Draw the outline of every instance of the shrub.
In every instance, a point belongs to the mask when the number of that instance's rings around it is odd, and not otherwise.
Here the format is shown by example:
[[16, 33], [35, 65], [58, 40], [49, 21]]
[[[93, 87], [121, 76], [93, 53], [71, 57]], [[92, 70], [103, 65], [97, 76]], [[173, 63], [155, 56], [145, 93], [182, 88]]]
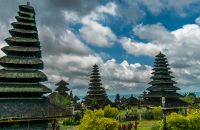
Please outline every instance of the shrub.
[[[168, 116], [167, 116], [166, 120], [167, 126], [167, 130], [200, 130], [200, 121], [199, 123], [200, 117], [200, 113], [198, 112], [192, 112], [194, 113], [190, 114], [186, 117], [176, 113], [172, 113]], [[163, 121], [161, 124], [162, 127], [159, 129], [162, 130], [163, 128]]]
[[119, 110], [118, 109], [113, 107], [113, 108], [109, 105], [107, 106], [103, 109], [104, 111], [104, 116], [106, 117], [113, 118], [117, 118], [118, 114], [119, 114]]
[[[183, 116], [176, 113], [171, 113], [170, 115], [166, 117], [167, 129], [170, 130], [188, 130], [188, 122], [187, 118]], [[162, 121], [161, 126], [162, 126], [160, 129], [160, 130], [164, 129], [162, 128], [163, 127], [163, 123]]]
[[163, 111], [162, 113], [162, 108], [160, 107], [154, 107], [152, 110], [153, 118], [157, 120], [160, 120], [162, 117]]
[[153, 115], [152, 112], [149, 112], [147, 111], [143, 114], [145, 115], [142, 115], [143, 118], [149, 120], [153, 119]]
[[138, 115], [138, 109], [137, 108], [133, 108], [129, 110], [128, 113], [129, 114], [134, 115]]
[[[109, 117], [105, 117], [105, 113], [104, 110], [100, 109], [98, 110], [93, 110], [95, 111], [87, 110], [86, 111], [82, 119], [81, 118], [81, 122], [79, 126], [78, 125], [78, 130], [117, 130], [118, 128], [119, 123], [116, 119]], [[106, 111], [108, 112], [107, 109]], [[106, 114], [108, 114], [107, 112]]]
[[63, 125], [76, 125], [80, 124], [80, 121], [79, 120], [75, 120], [75, 118], [69, 118], [63, 121]]
[[192, 130], [200, 130], [200, 121], [199, 123], [200, 119], [200, 113], [196, 112], [193, 113], [188, 115], [187, 118], [188, 122], [188, 126], [189, 128], [187, 129]]

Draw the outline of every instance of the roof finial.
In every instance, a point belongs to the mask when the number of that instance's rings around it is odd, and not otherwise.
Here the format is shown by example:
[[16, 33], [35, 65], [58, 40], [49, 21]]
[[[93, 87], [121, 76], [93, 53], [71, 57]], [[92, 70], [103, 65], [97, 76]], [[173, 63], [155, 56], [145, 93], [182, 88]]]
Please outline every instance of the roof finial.
[[27, 2], [27, 6], [30, 6], [30, 2]]

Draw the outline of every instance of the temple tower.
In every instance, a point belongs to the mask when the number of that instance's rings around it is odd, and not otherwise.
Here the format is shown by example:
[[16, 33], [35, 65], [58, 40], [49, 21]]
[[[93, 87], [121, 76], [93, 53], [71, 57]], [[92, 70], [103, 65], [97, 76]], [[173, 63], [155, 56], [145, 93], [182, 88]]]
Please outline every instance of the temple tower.
[[89, 86], [88, 90], [87, 95], [85, 98], [86, 104], [88, 108], [95, 109], [96, 107], [96, 109], [104, 107], [107, 99], [107, 94], [106, 96], [105, 88], [102, 87], [101, 79], [98, 66], [95, 64], [93, 67], [92, 73], [91, 73]]
[[51, 104], [47, 98], [43, 97], [43, 94], [51, 93], [51, 89], [42, 84], [43, 81], [47, 81], [47, 76], [39, 70], [43, 69], [43, 62], [41, 59], [41, 54], [40, 43], [38, 37], [38, 33], [36, 25], [34, 8], [28, 3], [25, 5], [20, 5], [18, 13], [19, 15], [15, 17], [17, 21], [12, 23], [13, 29], [10, 29], [9, 32], [12, 36], [4, 40], [9, 45], [2, 48], [2, 51], [7, 55], [0, 58], [0, 65], [4, 67], [4, 68], [0, 70], [0, 123], [1, 121], [0, 128], [9, 129], [13, 124], [7, 122], [14, 122], [14, 124], [19, 124], [19, 129], [27, 128], [32, 129], [46, 129], [48, 122], [61, 117], [65, 117], [70, 115], [70, 113], [63, 109]]
[[176, 82], [173, 80], [171, 79], [175, 78], [171, 75], [172, 73], [170, 70], [170, 69], [166, 56], [160, 52], [156, 57], [155, 60], [155, 62], [152, 74], [153, 76], [149, 79], [153, 79], [152, 80], [149, 84], [152, 85], [146, 90], [150, 91], [146, 94], [146, 93], [142, 96], [144, 96], [145, 103], [146, 101], [149, 105], [162, 106], [161, 99], [163, 97], [165, 97], [166, 102], [165, 105], [167, 107], [177, 107], [182, 106], [180, 107], [187, 106], [187, 104], [181, 100], [179, 99], [183, 96], [176, 92], [176, 91], [181, 89], [175, 86]]
[[68, 83], [63, 80], [62, 80], [55, 85], [59, 86], [54, 90], [57, 91], [60, 95], [64, 96], [68, 96], [68, 93], [67, 93], [70, 89], [66, 86], [70, 84]]

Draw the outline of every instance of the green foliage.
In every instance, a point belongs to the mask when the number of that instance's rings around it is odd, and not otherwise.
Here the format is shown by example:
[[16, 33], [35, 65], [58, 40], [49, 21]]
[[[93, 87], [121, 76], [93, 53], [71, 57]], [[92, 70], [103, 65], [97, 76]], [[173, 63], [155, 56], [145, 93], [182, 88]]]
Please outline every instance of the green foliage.
[[200, 113], [196, 112], [193, 113], [188, 115], [187, 118], [188, 122], [189, 130], [200, 130], [200, 121], [199, 123], [200, 119]]
[[63, 107], [61, 108], [65, 108], [70, 105], [71, 101], [69, 97], [65, 96], [63, 96], [57, 93], [53, 93], [53, 95], [52, 93], [50, 97], [49, 97], [51, 102], [58, 106]]
[[[116, 110], [115, 110], [109, 106], [107, 106], [103, 111], [102, 109], [91, 111], [93, 110], [86, 110], [86, 111], [82, 119], [81, 118], [81, 123], [78, 127], [78, 130], [117, 130], [119, 125], [119, 122], [115, 119], [114, 118], [116, 115]], [[113, 114], [108, 114], [108, 112], [110, 112]]]
[[11, 124], [11, 129], [19, 129], [20, 127], [20, 125], [16, 123], [12, 125]]
[[197, 97], [192, 95], [188, 95], [182, 98], [181, 99], [186, 102], [190, 104], [193, 103], [193, 102], [196, 98]]
[[192, 92], [191, 92], [187, 95], [189, 96], [196, 97], [196, 94]]
[[168, 116], [167, 117], [166, 119], [167, 125], [168, 130], [188, 130], [188, 123], [186, 117], [185, 117], [182, 115], [180, 115], [176, 113], [172, 113]]
[[75, 120], [72, 116], [72, 118], [67, 118], [67, 119], [63, 121], [63, 125], [79, 125], [80, 123], [80, 121], [79, 120]]
[[130, 108], [132, 109], [128, 110], [128, 114], [134, 115], [138, 115], [138, 109], [136, 108]]
[[[200, 121], [199, 123], [200, 117], [200, 113], [198, 112], [192, 112], [194, 113], [190, 114], [187, 116], [186, 117], [176, 113], [172, 113], [168, 116], [167, 116], [166, 120], [167, 124], [167, 129], [170, 130], [200, 130]], [[163, 126], [163, 122], [162, 121], [161, 125], [162, 127]], [[161, 127], [160, 130], [164, 129]]]
[[113, 107], [113, 108], [109, 105], [107, 106], [103, 109], [104, 111], [104, 116], [110, 118], [115, 118], [113, 119], [117, 118], [118, 114], [119, 114], [119, 110], [118, 109]]
[[151, 130], [159, 130], [160, 129], [160, 125], [152, 125]]
[[163, 110], [162, 112], [162, 107], [158, 106], [160, 107], [155, 107], [152, 109], [153, 117], [154, 119], [159, 120], [162, 118]]

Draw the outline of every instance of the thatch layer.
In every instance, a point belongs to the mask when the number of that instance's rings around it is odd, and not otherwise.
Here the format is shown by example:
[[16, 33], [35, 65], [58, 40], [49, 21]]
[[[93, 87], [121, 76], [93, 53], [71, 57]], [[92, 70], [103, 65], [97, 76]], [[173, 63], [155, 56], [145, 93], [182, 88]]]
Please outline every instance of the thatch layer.
[[37, 70], [22, 70], [24, 69], [20, 70], [7, 70], [4, 69], [0, 70], [0, 78], [17, 78], [15, 79], [20, 78], [27, 79], [27, 80], [31, 78], [42, 78], [47, 79], [46, 75], [42, 72]]
[[16, 46], [6, 46], [2, 48], [3, 51], [7, 51], [20, 52], [35, 52], [36, 53], [40, 52], [40, 48], [36, 47], [30, 47]]
[[0, 92], [35, 92], [50, 93], [51, 91], [51, 89], [50, 89], [44, 85], [43, 85], [39, 83], [12, 83], [0, 82]]
[[14, 64], [21, 64], [26, 65], [27, 63], [27, 65], [31, 64], [35, 65], [39, 64], [43, 64], [43, 61], [38, 58], [32, 58], [22, 57], [24, 58], [17, 57], [3, 56], [5, 57], [1, 57], [0, 60], [0, 65], [1, 63], [5, 63], [9, 64], [7, 63]]
[[37, 119], [44, 118], [60, 117], [64, 117], [71, 116], [72, 114], [69, 110], [63, 109], [54, 105], [51, 104], [48, 99], [9, 99], [0, 99], [0, 121], [10, 119], [16, 120], [20, 119], [24, 119], [37, 118]]

